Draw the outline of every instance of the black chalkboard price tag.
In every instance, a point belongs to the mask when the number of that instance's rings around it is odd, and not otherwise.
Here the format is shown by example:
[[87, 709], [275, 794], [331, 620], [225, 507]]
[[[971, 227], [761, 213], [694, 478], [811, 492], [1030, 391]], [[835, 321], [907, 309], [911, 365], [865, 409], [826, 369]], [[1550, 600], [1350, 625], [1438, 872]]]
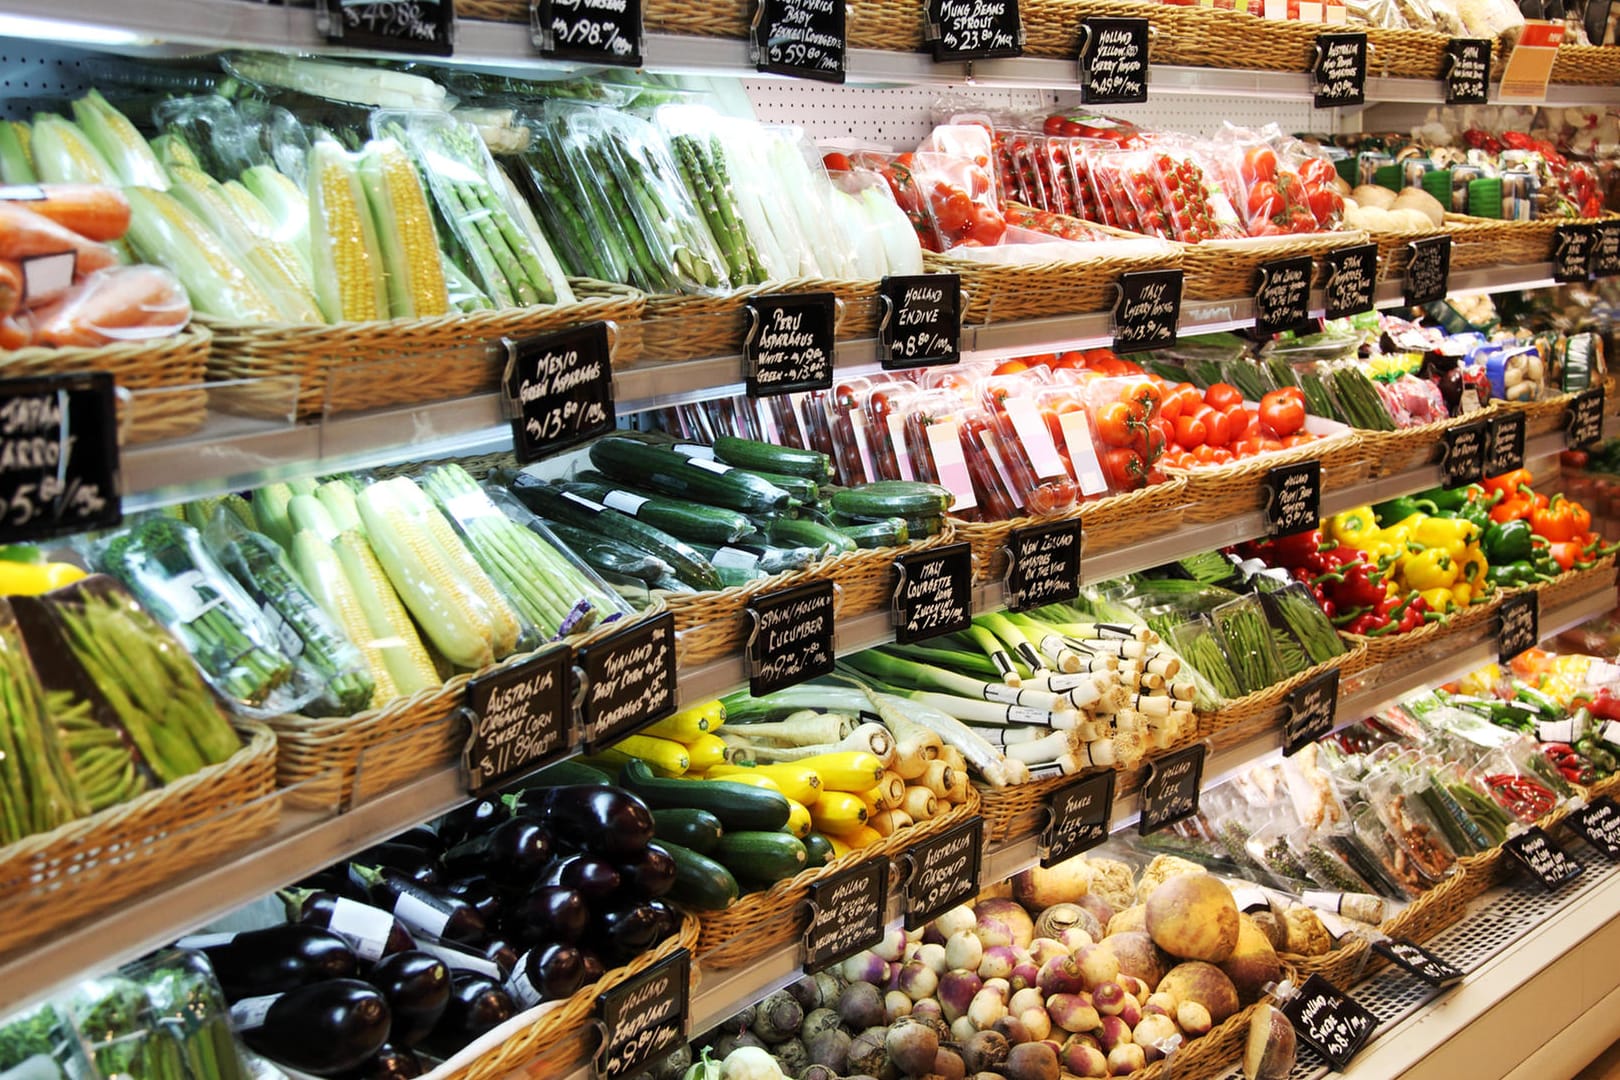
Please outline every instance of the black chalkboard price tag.
[[751, 324], [744, 342], [748, 396], [756, 398], [832, 388], [834, 367], [836, 300], [831, 292], [753, 296], [744, 301]]
[[1404, 303], [1408, 306], [1420, 306], [1443, 300], [1448, 290], [1451, 249], [1451, 239], [1448, 235], [1411, 241], [1408, 245], [1409, 258], [1404, 277]]
[[842, 83], [845, 79], [847, 42], [845, 5], [843, 0], [758, 0], [752, 30], [752, 55], [758, 71], [823, 81]]
[[1378, 249], [1376, 244], [1367, 244], [1328, 252], [1324, 257], [1328, 270], [1325, 288], [1325, 304], [1324, 317], [1331, 320], [1345, 318], [1373, 309], [1377, 271]]
[[1367, 35], [1363, 33], [1324, 33], [1317, 36], [1315, 45], [1316, 53], [1314, 106], [1320, 108], [1359, 106], [1365, 104], [1365, 84], [1367, 72]]
[[1117, 774], [1109, 770], [1082, 778], [1056, 791], [1046, 802], [1051, 820], [1042, 837], [1043, 852], [1041, 866], [1051, 866], [1095, 847], [1108, 840]]
[[1148, 96], [1149, 20], [1141, 18], [1087, 17], [1081, 19], [1080, 32], [1079, 73], [1082, 105], [1144, 103]]
[[1446, 105], [1487, 104], [1492, 43], [1489, 39], [1455, 38], [1447, 42], [1445, 83]]
[[894, 628], [897, 642], [907, 644], [967, 629], [973, 616], [971, 544], [957, 543], [938, 548], [903, 554], [895, 559], [897, 581], [894, 596]]
[[1485, 476], [1496, 476], [1524, 467], [1527, 420], [1523, 412], [1509, 411], [1492, 419], [1490, 426], [1490, 445], [1485, 472]]
[[1007, 543], [1008, 565], [1004, 581], [1004, 591], [1009, 609], [1018, 610], [1071, 600], [1078, 596], [1081, 574], [1082, 524], [1075, 520], [1011, 529]]
[[935, 62], [956, 61], [1018, 56], [1022, 54], [1024, 38], [1018, 0], [929, 0], [927, 9]]
[[1579, 393], [1569, 404], [1565, 417], [1566, 433], [1566, 444], [1569, 449], [1586, 449], [1602, 441], [1605, 400], [1603, 386], [1593, 386]]
[[1265, 511], [1268, 534], [1273, 537], [1292, 534], [1317, 527], [1320, 517], [1321, 478], [1319, 461], [1305, 461], [1292, 464], [1276, 466], [1269, 470], [1263, 480], [1266, 499]]
[[1129, 352], [1166, 346], [1175, 343], [1183, 288], [1183, 270], [1156, 270], [1125, 273], [1118, 280], [1119, 295], [1114, 308], [1114, 335], [1113, 346], [1116, 351]]
[[1439, 988], [1450, 986], [1460, 981], [1466, 973], [1418, 944], [1403, 939], [1390, 938], [1373, 943], [1373, 949], [1410, 973], [1432, 986]]
[[641, 0], [530, 0], [532, 38], [541, 55], [547, 58], [577, 60], [617, 66], [639, 67], [642, 63], [643, 24]]
[[1564, 850], [1539, 826], [1532, 826], [1504, 842], [1504, 848], [1548, 890], [1555, 889], [1579, 876], [1584, 870], [1583, 865]]
[[960, 276], [954, 274], [883, 277], [880, 287], [880, 302], [884, 309], [879, 331], [882, 367], [887, 371], [955, 363], [960, 360], [961, 312]]
[[807, 889], [812, 915], [806, 932], [804, 970], [806, 974], [815, 974], [880, 941], [884, 937], [890, 863], [886, 858], [876, 858], [826, 879], [811, 883]]
[[682, 947], [648, 969], [597, 996], [596, 1015], [603, 1032], [603, 1042], [593, 1058], [593, 1071], [598, 1080], [621, 1080], [641, 1072], [645, 1066], [686, 1043], [692, 961], [688, 950]]
[[570, 748], [573, 723], [572, 652], [566, 645], [556, 645], [520, 662], [469, 679], [466, 703], [472, 730], [463, 753], [469, 792], [477, 795], [558, 760]]
[[1485, 475], [1485, 467], [1491, 440], [1491, 426], [1485, 421], [1449, 427], [1443, 434], [1441, 471], [1443, 486], [1450, 488], [1481, 482]]
[[1566, 821], [1608, 860], [1620, 860], [1620, 804], [1607, 795], [1597, 797], [1573, 812]]
[[520, 463], [530, 463], [614, 429], [616, 418], [607, 323], [595, 322], [559, 332], [520, 339], [502, 339], [508, 354], [504, 382], [513, 435], [514, 452]]
[[1309, 294], [1313, 269], [1312, 258], [1308, 255], [1266, 262], [1259, 267], [1257, 288], [1255, 293], [1256, 331], [1262, 335], [1272, 335], [1297, 328], [1308, 319]]
[[1290, 756], [1332, 731], [1335, 725], [1339, 678], [1338, 668], [1332, 668], [1318, 674], [1291, 692], [1287, 704], [1288, 711], [1283, 726], [1285, 756]]
[[753, 629], [746, 645], [750, 668], [750, 692], [757, 697], [833, 672], [836, 659], [834, 642], [836, 596], [831, 580], [820, 580], [756, 596], [747, 606]]
[[317, 27], [327, 40], [350, 49], [443, 56], [452, 56], [455, 21], [454, 0], [317, 0]]
[[113, 377], [105, 372], [0, 379], [0, 543], [24, 543], [91, 529], [110, 527], [121, 522], [121, 485]]
[[1499, 656], [1501, 664], [1506, 664], [1521, 653], [1537, 645], [1540, 639], [1539, 630], [1539, 598], [1535, 591], [1525, 591], [1503, 597], [1498, 608], [1499, 630]]
[[1595, 274], [1599, 277], [1606, 277], [1620, 275], [1620, 221], [1608, 220], [1598, 223], [1596, 249], [1593, 257]]
[[1155, 759], [1147, 767], [1148, 774], [1142, 787], [1142, 807], [1138, 825], [1139, 834], [1145, 836], [1197, 813], [1207, 747], [1200, 743]]
[[904, 926], [909, 930], [923, 926], [943, 912], [970, 900], [979, 893], [984, 822], [983, 817], [974, 817], [944, 833], [909, 848], [902, 857], [911, 866], [904, 890], [905, 914]]
[[1376, 1016], [1318, 974], [1312, 974], [1294, 996], [1281, 1004], [1282, 1011], [1293, 1024], [1297, 1034], [1326, 1059], [1335, 1070], [1343, 1071], [1377, 1026]]
[[1592, 278], [1599, 237], [1596, 226], [1589, 224], [1561, 224], [1554, 231], [1552, 252], [1553, 260], [1553, 277], [1556, 282], [1563, 283], [1586, 282]]
[[579, 663], [585, 674], [586, 686], [583, 708], [584, 744], [592, 751], [673, 713], [676, 707], [677, 663], [673, 613], [666, 612], [653, 619], [637, 623], [579, 648]]

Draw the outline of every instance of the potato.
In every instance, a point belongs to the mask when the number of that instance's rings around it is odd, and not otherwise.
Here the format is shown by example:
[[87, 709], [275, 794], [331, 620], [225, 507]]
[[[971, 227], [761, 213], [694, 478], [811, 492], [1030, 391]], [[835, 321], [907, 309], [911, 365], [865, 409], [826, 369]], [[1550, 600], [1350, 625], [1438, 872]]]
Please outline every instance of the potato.
[[1108, 936], [1099, 945], [1112, 953], [1116, 960], [1121, 973], [1140, 979], [1150, 987], [1156, 987], [1166, 969], [1162, 956], [1150, 935], [1143, 931], [1131, 931]]
[[1363, 184], [1353, 189], [1350, 195], [1361, 207], [1366, 208], [1370, 207], [1384, 210], [1388, 209], [1395, 203], [1396, 193], [1379, 185]]
[[1240, 1006], [1237, 992], [1230, 979], [1215, 965], [1199, 961], [1190, 961], [1174, 967], [1155, 988], [1156, 993], [1166, 993], [1174, 997], [1179, 1006], [1189, 1002], [1198, 1004], [1208, 1011], [1212, 1023], [1218, 1024], [1237, 1012]]
[[1296, 1055], [1296, 1035], [1292, 1024], [1280, 1010], [1267, 1004], [1257, 1006], [1251, 1018], [1243, 1059], [1243, 1071], [1248, 1080], [1285, 1080], [1294, 1067]]
[[1239, 927], [1238, 911], [1230, 890], [1211, 874], [1201, 873], [1171, 877], [1153, 891], [1145, 906], [1145, 927], [1155, 944], [1177, 958], [1217, 963], [1229, 958], [1237, 944]]
[[1246, 1005], [1259, 1000], [1266, 984], [1278, 982], [1282, 977], [1282, 969], [1274, 948], [1264, 932], [1255, 921], [1246, 915], [1240, 915], [1238, 941], [1233, 953], [1218, 965], [1232, 982], [1238, 993], [1240, 1001]]
[[1395, 223], [1397, 229], [1404, 231], [1432, 231], [1435, 227], [1424, 211], [1407, 206], [1398, 206], [1388, 212], [1389, 216]]
[[1416, 187], [1409, 187], [1402, 190], [1390, 208], [1394, 210], [1408, 209], [1422, 212], [1432, 226], [1437, 228], [1443, 226], [1445, 209], [1435, 197], [1423, 189]]

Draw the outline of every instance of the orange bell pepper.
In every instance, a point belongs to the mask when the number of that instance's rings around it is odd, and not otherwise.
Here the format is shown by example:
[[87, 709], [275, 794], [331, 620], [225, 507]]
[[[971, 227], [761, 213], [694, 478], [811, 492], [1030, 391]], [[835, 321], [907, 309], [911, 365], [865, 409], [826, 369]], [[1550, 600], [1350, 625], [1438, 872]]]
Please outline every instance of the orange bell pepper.
[[[1533, 510], [1530, 516], [1533, 531], [1556, 545], [1572, 542], [1585, 531], [1590, 522], [1590, 516], [1576, 504], [1564, 500], [1563, 495], [1555, 495], [1546, 506]], [[1577, 516], [1578, 509], [1585, 516], [1584, 525]], [[1575, 549], [1579, 550], [1579, 544], [1571, 544]]]
[[1499, 492], [1506, 498], [1515, 498], [1520, 492], [1521, 488], [1527, 488], [1533, 481], [1533, 476], [1528, 469], [1517, 469], [1484, 480], [1483, 486], [1487, 492]]

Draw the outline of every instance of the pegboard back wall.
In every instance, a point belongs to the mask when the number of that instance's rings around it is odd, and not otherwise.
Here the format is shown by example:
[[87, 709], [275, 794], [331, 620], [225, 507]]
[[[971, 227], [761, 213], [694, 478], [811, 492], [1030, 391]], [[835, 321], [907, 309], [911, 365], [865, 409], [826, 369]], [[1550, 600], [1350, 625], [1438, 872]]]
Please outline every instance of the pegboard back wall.
[[[910, 150], [933, 130], [936, 114], [979, 110], [1002, 114], [1043, 113], [1058, 105], [1079, 106], [1079, 93], [962, 85], [928, 86], [853, 87], [783, 79], [744, 79], [743, 86], [761, 123], [800, 126], [815, 140], [855, 139], [876, 145]], [[1256, 128], [1275, 121], [1285, 131], [1321, 131], [1336, 112], [1314, 110], [1308, 102], [1286, 102], [1244, 97], [1196, 97], [1164, 96], [1140, 105], [1096, 107], [1098, 112], [1128, 120], [1146, 128], [1206, 134], [1218, 132], [1225, 121]]]
[[97, 54], [50, 43], [12, 38], [0, 39], [0, 117], [8, 119], [28, 119], [41, 101], [61, 102], [80, 95], [91, 88], [98, 58]]

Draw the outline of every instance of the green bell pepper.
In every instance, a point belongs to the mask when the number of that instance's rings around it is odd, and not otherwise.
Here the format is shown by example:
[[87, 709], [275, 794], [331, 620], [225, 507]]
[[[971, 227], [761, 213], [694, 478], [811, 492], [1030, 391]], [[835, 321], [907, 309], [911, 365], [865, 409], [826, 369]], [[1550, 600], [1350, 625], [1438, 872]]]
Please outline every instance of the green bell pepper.
[[1482, 540], [1483, 551], [1492, 566], [1530, 560], [1533, 550], [1533, 529], [1528, 521], [1520, 520], [1511, 520], [1504, 522], [1491, 522], [1485, 527]]
[[1437, 512], [1433, 503], [1423, 498], [1411, 496], [1404, 496], [1374, 505], [1373, 511], [1379, 525], [1386, 526], [1405, 520], [1415, 514], [1425, 514], [1432, 515]]

